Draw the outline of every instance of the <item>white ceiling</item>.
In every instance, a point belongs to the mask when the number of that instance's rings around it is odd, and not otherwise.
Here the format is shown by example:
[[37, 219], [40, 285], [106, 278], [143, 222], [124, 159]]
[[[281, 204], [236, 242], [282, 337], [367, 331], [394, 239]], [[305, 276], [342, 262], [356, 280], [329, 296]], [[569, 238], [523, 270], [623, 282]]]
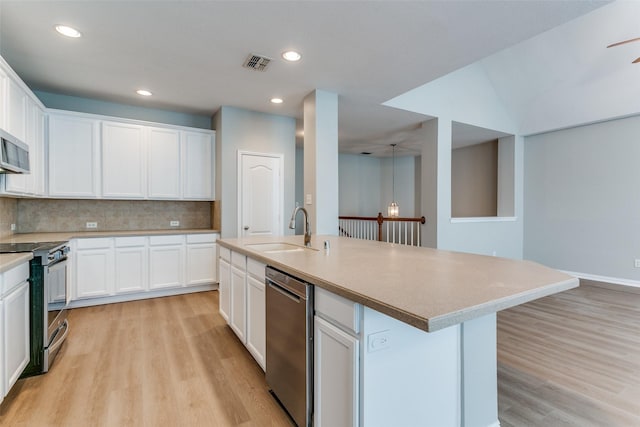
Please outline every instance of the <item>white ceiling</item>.
[[[52, 92], [210, 116], [223, 105], [302, 118], [302, 99], [315, 88], [339, 93], [339, 134], [341, 151], [355, 153], [367, 150], [384, 156], [391, 142], [399, 142], [411, 151], [410, 132], [428, 117], [383, 106], [383, 102], [462, 67], [526, 40], [602, 6], [604, 1], [334, 1], [20, 1], [0, 0], [0, 53], [31, 88]], [[248, 53], [258, 53], [275, 59], [265, 73], [248, 70], [241, 66]], [[84, 33], [81, 39], [65, 39], [53, 32], [53, 26], [60, 23], [72, 25]], [[304, 57], [299, 63], [290, 64], [280, 60], [280, 52], [290, 48], [298, 49]], [[151, 99], [142, 99], [133, 92], [142, 86], [155, 93]], [[285, 104], [273, 105], [267, 101], [274, 96], [283, 97]]]

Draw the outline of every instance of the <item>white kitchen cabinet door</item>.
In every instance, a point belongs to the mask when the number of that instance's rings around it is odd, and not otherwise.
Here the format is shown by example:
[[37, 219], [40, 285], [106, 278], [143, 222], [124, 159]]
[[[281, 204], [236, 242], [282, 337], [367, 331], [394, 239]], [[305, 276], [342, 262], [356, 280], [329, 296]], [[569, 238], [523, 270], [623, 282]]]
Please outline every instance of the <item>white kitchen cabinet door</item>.
[[7, 193], [20, 194], [44, 195], [44, 114], [38, 105], [30, 98], [26, 96], [26, 137], [24, 141], [29, 147], [30, 174], [10, 174], [6, 176], [5, 190]]
[[30, 326], [29, 283], [25, 282], [4, 298], [4, 361], [5, 377], [4, 389], [7, 393], [18, 379], [29, 362], [30, 358]]
[[150, 289], [158, 289], [176, 287], [181, 287], [184, 283], [184, 245], [169, 245], [165, 246], [150, 246], [149, 252], [150, 262]]
[[48, 136], [49, 136], [48, 147], [49, 158], [48, 189], [49, 196], [79, 198], [94, 198], [98, 196], [98, 175], [99, 133], [99, 122], [95, 120], [56, 113], [51, 113], [49, 117]]
[[266, 305], [265, 292], [265, 283], [248, 274], [247, 283], [247, 329], [246, 327], [247, 340], [246, 344], [247, 348], [254, 358], [264, 371], [266, 368], [265, 360], [266, 344], [266, 326], [265, 309]]
[[6, 101], [5, 130], [22, 141], [26, 141], [26, 134], [27, 96], [21, 87], [10, 78], [5, 79]]
[[145, 127], [138, 125], [104, 121], [102, 127], [102, 195], [106, 198], [129, 199], [142, 199], [146, 197], [146, 151], [144, 134]]
[[148, 290], [148, 251], [146, 246], [134, 246], [130, 247], [116, 247], [115, 252], [115, 292], [118, 294], [136, 292], [142, 292]]
[[182, 133], [183, 143], [182, 142], [184, 156], [183, 191], [183, 198], [187, 199], [214, 200], [213, 185], [213, 168], [214, 138], [211, 133], [192, 132], [186, 131]]
[[231, 301], [230, 326], [244, 345], [246, 342], [246, 270], [242, 270], [233, 265], [231, 267], [231, 285], [230, 287]]
[[319, 317], [315, 315], [314, 323], [314, 426], [321, 427], [346, 426], [359, 426], [359, 339], [350, 335]]
[[219, 312], [228, 324], [230, 321], [230, 312], [231, 308], [230, 304], [231, 298], [230, 294], [231, 280], [231, 273], [230, 264], [223, 259], [219, 258], [219, 266], [218, 270], [219, 274]]
[[180, 131], [171, 129], [159, 128], [148, 128], [149, 139], [148, 148], [148, 196], [152, 199], [179, 199], [181, 196], [181, 158]]
[[187, 285], [193, 285], [210, 284], [216, 282], [216, 243], [209, 243], [207, 244], [187, 244]]
[[[29, 147], [29, 156], [30, 168], [33, 169], [34, 165], [34, 148], [27, 134], [27, 117], [29, 113], [29, 99], [22, 89], [12, 79], [8, 78], [5, 80], [6, 94], [7, 92], [6, 103], [7, 112], [6, 119], [6, 130], [11, 134], [27, 144]], [[26, 194], [30, 193], [29, 185], [31, 180], [31, 174], [8, 174], [5, 178], [5, 192], [12, 194]]]
[[75, 295], [77, 299], [110, 296], [113, 292], [113, 248], [102, 248], [98, 249], [77, 250], [75, 256], [76, 265], [75, 284], [76, 286]]

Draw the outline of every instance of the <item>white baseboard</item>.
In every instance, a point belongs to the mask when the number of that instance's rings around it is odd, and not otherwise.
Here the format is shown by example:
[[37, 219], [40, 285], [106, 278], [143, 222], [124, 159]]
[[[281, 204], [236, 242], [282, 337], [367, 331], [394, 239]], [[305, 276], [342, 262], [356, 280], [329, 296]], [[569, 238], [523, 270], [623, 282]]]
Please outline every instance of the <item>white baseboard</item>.
[[218, 289], [218, 284], [207, 284], [201, 285], [180, 288], [167, 289], [152, 291], [117, 295], [111, 296], [74, 300], [69, 303], [68, 308], [77, 308], [114, 303], [118, 303], [146, 299], [185, 294], [213, 290]]
[[574, 276], [581, 279], [612, 284], [632, 287], [636, 288], [640, 288], [640, 281], [628, 279], [603, 276], [596, 275], [585, 273], [566, 271], [562, 270], [566, 273]]

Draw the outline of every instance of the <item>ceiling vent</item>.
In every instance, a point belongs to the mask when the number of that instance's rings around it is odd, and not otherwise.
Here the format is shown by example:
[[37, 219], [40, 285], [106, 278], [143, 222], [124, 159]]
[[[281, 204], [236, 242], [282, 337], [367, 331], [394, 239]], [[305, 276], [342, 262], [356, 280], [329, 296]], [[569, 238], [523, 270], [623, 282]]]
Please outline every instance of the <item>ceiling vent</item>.
[[258, 71], [266, 71], [267, 66], [268, 66], [272, 59], [267, 57], [251, 53], [253, 54], [249, 54], [247, 58], [243, 64], [243, 67], [251, 69]]

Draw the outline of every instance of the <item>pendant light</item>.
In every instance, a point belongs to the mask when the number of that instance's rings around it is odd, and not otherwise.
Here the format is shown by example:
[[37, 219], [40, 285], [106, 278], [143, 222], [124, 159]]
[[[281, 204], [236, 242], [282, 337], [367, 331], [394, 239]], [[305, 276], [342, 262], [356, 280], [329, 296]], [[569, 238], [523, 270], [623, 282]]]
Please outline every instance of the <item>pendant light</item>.
[[399, 207], [395, 200], [395, 148], [397, 144], [391, 144], [393, 152], [392, 153], [392, 201], [388, 207], [388, 216], [393, 218], [399, 216]]

